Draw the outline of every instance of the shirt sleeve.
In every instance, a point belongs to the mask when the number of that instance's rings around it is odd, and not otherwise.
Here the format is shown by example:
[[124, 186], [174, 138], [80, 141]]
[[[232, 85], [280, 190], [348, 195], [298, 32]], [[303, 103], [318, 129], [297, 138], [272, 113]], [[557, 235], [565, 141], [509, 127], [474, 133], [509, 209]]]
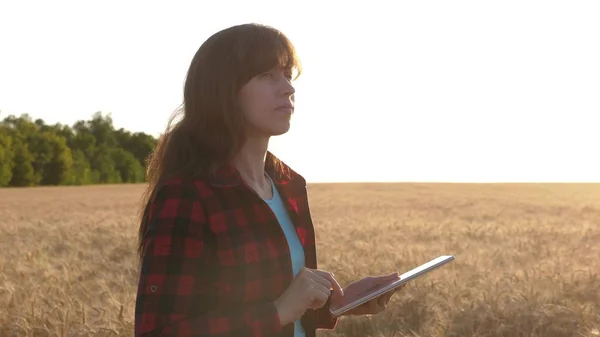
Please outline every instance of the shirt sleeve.
[[339, 318], [337, 317], [333, 317], [329, 312], [331, 296], [324, 306], [316, 310], [316, 329], [327, 329], [331, 330], [336, 328]]
[[266, 302], [252, 305], [223, 308], [218, 306], [219, 300], [212, 287], [213, 271], [217, 267], [215, 259], [211, 259], [212, 252], [205, 238], [206, 228], [206, 218], [197, 189], [193, 184], [170, 183], [160, 188], [154, 200], [150, 205], [148, 220], [148, 229], [144, 238], [144, 248], [142, 252], [141, 269], [137, 293], [135, 313], [135, 337], [181, 337], [204, 336], [252, 336], [256, 337], [276, 334], [282, 330], [277, 310], [273, 302]]

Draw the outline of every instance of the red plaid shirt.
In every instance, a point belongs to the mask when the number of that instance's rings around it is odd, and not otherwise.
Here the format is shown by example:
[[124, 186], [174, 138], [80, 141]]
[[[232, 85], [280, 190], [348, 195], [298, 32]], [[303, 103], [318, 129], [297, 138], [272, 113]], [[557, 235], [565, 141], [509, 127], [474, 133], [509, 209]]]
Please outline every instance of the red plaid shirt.
[[[293, 336], [293, 323], [282, 327], [274, 302], [286, 289], [293, 279], [291, 257], [285, 236], [275, 216], [265, 202], [247, 186], [233, 166], [223, 166], [211, 178], [189, 180], [173, 179], [159, 189], [150, 209], [135, 310], [135, 336], [176, 336], [181, 337], [204, 336]], [[292, 170], [290, 179], [278, 174], [267, 164], [266, 170], [277, 187], [296, 228], [296, 232], [304, 248], [306, 268], [317, 268], [315, 236], [307, 195], [306, 182], [303, 177]], [[319, 310], [308, 310], [301, 319], [307, 337], [314, 337], [316, 329], [334, 329], [338, 320], [330, 317], [327, 304]]]

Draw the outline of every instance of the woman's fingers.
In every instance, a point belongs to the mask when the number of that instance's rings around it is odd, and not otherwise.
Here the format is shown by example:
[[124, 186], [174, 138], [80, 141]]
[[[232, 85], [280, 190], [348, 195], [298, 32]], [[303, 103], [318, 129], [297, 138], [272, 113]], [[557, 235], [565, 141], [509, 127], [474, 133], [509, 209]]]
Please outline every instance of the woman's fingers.
[[328, 282], [323, 282], [325, 285], [325, 283], [329, 283], [334, 293], [336, 293], [340, 295], [343, 295], [343, 289], [337, 280], [334, 278], [333, 273], [321, 271], [319, 270], [312, 270], [314, 271], [320, 276]]

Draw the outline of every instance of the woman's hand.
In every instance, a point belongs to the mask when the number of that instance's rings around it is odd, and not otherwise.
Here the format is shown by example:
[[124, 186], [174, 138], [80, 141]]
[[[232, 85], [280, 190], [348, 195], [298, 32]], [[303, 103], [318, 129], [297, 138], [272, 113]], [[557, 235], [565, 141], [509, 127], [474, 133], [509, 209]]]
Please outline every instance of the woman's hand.
[[[391, 283], [400, 279], [398, 272], [385, 276], [367, 277], [347, 285], [343, 290], [343, 298], [331, 299], [336, 302], [341, 301], [342, 303], [351, 301], [355, 298], [374, 289]], [[384, 311], [392, 296], [398, 291], [404, 288], [405, 285], [402, 286], [396, 289], [371, 300], [343, 314], [344, 315], [357, 315], [376, 314]], [[336, 307], [338, 303], [332, 303]]]
[[336, 300], [343, 296], [343, 290], [335, 278], [332, 273], [316, 269], [302, 268], [283, 294], [274, 303], [277, 309], [282, 326], [300, 319], [307, 309], [317, 309], [323, 307], [326, 303], [333, 289], [335, 296], [331, 296], [332, 300]]

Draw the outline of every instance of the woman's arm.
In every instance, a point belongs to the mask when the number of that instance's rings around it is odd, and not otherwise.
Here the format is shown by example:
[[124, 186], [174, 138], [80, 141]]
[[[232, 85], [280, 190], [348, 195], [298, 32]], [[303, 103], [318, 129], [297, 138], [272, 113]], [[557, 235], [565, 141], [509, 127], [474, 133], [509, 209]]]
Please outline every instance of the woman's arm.
[[212, 273], [216, 259], [211, 259], [210, 245], [206, 244], [204, 235], [206, 220], [197, 189], [193, 185], [175, 182], [163, 186], [158, 192], [149, 212], [149, 226], [145, 239], [135, 312], [135, 337], [164, 336], [182, 337], [201, 336], [264, 336], [276, 333], [282, 330], [277, 310], [273, 302], [266, 302], [261, 304], [220, 309], [214, 309], [220, 300], [211, 285]]

